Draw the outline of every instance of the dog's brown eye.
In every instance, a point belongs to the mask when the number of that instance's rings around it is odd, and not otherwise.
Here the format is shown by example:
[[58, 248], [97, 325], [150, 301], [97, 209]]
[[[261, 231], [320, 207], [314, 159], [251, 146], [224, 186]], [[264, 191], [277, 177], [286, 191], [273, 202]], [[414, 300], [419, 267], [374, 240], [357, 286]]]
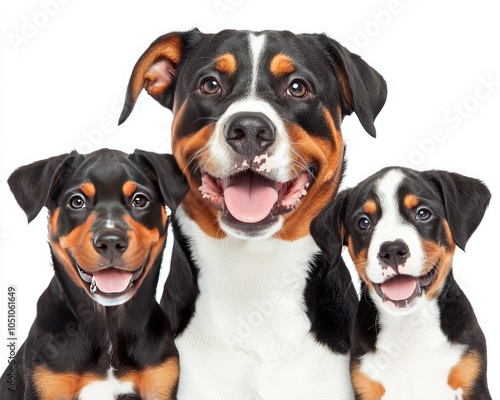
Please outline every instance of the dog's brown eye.
[[136, 194], [133, 198], [131, 204], [132, 207], [138, 208], [142, 208], [146, 207], [149, 203], [149, 200], [145, 195], [141, 194]]
[[84, 198], [80, 195], [75, 195], [71, 197], [68, 202], [68, 206], [73, 209], [81, 209], [87, 206]]
[[221, 89], [219, 84], [218, 81], [214, 78], [208, 78], [203, 81], [201, 87], [201, 91], [206, 94], [214, 94], [219, 93]]
[[359, 229], [364, 231], [369, 229], [371, 228], [371, 224], [370, 220], [366, 217], [360, 217], [357, 221], [356, 225], [358, 228]]
[[294, 97], [301, 98], [303, 97], [308, 93], [306, 84], [303, 81], [299, 80], [296, 80], [292, 81], [288, 88], [287, 93], [292, 96]]
[[416, 219], [420, 221], [425, 221], [429, 220], [432, 215], [431, 211], [426, 208], [420, 208], [419, 210], [418, 208], [416, 215]]

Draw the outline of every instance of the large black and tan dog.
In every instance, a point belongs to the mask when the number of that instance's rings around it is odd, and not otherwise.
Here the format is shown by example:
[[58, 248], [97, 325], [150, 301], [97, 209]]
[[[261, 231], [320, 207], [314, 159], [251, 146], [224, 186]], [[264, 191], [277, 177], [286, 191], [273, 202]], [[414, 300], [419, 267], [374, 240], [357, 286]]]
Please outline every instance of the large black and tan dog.
[[114, 150], [102, 150], [86, 155], [73, 152], [24, 166], [14, 172], [9, 179], [9, 184], [18, 202], [31, 221], [45, 205], [49, 211], [49, 239], [55, 275], [38, 301], [37, 314], [27, 339], [1, 377], [1, 399], [82, 400], [146, 399], [151, 400], [176, 398], [179, 370], [178, 357], [169, 322], [155, 299], [155, 293], [167, 230], [168, 219], [164, 204], [174, 209], [186, 193], [187, 185], [172, 156], [139, 151], [129, 155]]
[[487, 387], [485, 338], [478, 324], [471, 305], [453, 277], [452, 262], [456, 246], [463, 249], [482, 219], [490, 199], [490, 192], [480, 181], [457, 174], [440, 171], [419, 172], [402, 168], [387, 168], [371, 176], [354, 188], [341, 192], [332, 204], [314, 220], [311, 230], [321, 248], [333, 259], [340, 257], [342, 242], [347, 246], [361, 279], [361, 298], [353, 332], [351, 365], [352, 379], [357, 399], [418, 400], [491, 400]]
[[[349, 333], [357, 302], [357, 297], [345, 264], [331, 270], [308, 232], [310, 223], [337, 190], [343, 173], [344, 145], [340, 129], [343, 117], [355, 112], [366, 131], [375, 136], [374, 120], [386, 100], [386, 83], [375, 70], [335, 41], [322, 34], [294, 34], [284, 31], [224, 31], [214, 34], [193, 31], [168, 33], [154, 41], [137, 62], [132, 74], [120, 123], [129, 116], [143, 87], [160, 103], [173, 111], [172, 142], [173, 153], [191, 188], [174, 218], [174, 228], [178, 235], [173, 255], [174, 265], [165, 288], [162, 304], [171, 319], [177, 335], [176, 343], [181, 355], [181, 377], [178, 396], [183, 399], [352, 399], [348, 367]], [[179, 267], [184, 256], [185, 268]]]

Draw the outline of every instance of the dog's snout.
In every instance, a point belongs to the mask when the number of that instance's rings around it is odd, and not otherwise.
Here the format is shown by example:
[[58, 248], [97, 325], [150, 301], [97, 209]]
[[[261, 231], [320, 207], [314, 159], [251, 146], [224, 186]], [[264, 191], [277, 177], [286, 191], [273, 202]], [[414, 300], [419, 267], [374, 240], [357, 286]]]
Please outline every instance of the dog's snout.
[[270, 119], [264, 114], [259, 112], [241, 112], [231, 116], [225, 125], [224, 130], [224, 136], [227, 143], [238, 153], [249, 157], [263, 154], [274, 142], [276, 138], [276, 130], [274, 125]]
[[402, 239], [397, 239], [393, 241], [387, 241], [381, 244], [378, 255], [380, 261], [384, 263], [385, 265], [397, 268], [398, 265], [403, 265], [407, 259], [410, 255], [410, 251], [408, 246]]
[[117, 230], [104, 230], [94, 235], [93, 242], [94, 247], [97, 252], [102, 256], [106, 258], [111, 260], [119, 258], [126, 250], [129, 244], [128, 237], [125, 231]]

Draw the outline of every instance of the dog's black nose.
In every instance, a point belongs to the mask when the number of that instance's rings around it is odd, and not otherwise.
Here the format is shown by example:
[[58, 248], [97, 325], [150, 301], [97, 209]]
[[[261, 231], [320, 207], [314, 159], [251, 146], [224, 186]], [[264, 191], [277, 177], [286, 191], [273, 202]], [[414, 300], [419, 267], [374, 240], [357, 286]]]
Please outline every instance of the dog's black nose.
[[258, 112], [240, 112], [231, 116], [225, 125], [224, 130], [224, 137], [228, 144], [238, 153], [250, 157], [260, 155], [273, 144], [276, 138], [276, 130], [274, 125], [270, 119], [262, 113]]
[[378, 255], [379, 259], [386, 265], [394, 268], [397, 273], [397, 266], [405, 263], [407, 259], [410, 255], [409, 249], [407, 245], [402, 239], [397, 239], [393, 241], [387, 241], [381, 244]]
[[128, 239], [127, 233], [122, 231], [116, 230], [106, 230], [96, 234], [93, 240], [93, 244], [96, 251], [104, 257], [111, 260], [119, 258], [126, 250], [129, 244]]

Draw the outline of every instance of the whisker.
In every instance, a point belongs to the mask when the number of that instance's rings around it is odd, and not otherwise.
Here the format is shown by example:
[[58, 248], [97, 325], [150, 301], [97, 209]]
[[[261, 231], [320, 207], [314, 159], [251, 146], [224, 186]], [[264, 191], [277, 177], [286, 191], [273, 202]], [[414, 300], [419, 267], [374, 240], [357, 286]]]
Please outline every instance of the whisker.
[[[194, 162], [196, 158], [201, 158], [201, 162], [200, 160], [199, 165], [200, 167], [205, 161], [204, 161], [202, 156], [204, 151], [208, 151], [208, 145], [205, 145], [194, 153], [188, 158], [187, 163], [185, 169], [186, 169]], [[182, 172], [185, 173], [185, 171]]]
[[220, 118], [216, 117], [204, 116], [206, 117], [201, 117], [196, 119], [192, 121], [193, 123], [205, 120], [210, 120], [216, 122], [220, 120], [218, 119]]

